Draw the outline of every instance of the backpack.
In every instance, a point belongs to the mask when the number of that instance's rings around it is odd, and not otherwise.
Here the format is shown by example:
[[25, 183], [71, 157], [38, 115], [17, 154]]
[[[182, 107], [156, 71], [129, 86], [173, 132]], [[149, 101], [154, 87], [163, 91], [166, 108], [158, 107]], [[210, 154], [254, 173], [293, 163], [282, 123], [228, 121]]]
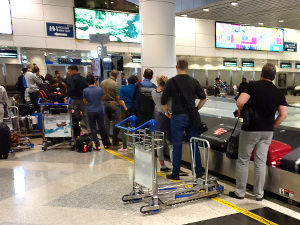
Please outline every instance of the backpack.
[[10, 131], [11, 135], [11, 145], [12, 147], [16, 147], [19, 146], [21, 142], [20, 137], [18, 134], [12, 131]]
[[154, 84], [153, 83], [151, 87], [144, 87], [140, 82], [136, 85], [138, 85], [139, 95], [139, 99], [138, 110], [139, 114], [146, 115], [153, 115], [154, 113], [155, 104], [152, 97], [152, 91], [156, 88]]
[[91, 152], [93, 148], [93, 142], [91, 138], [86, 134], [83, 135], [78, 137], [77, 136], [76, 145], [75, 147], [77, 151], [78, 152], [84, 153]]

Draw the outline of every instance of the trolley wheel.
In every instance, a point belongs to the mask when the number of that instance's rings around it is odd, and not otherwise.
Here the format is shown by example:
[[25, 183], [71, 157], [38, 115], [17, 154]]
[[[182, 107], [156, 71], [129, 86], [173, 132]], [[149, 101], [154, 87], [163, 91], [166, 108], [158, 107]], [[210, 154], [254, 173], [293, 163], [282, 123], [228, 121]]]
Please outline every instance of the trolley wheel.
[[[148, 209], [153, 206], [154, 206], [154, 202], [151, 203], [151, 204], [144, 206], [141, 207], [140, 210], [141, 213], [146, 214], [146, 213], [155, 214], [159, 213], [161, 209], [160, 208], [155, 210]], [[160, 199], [158, 202], [158, 205], [161, 205]]]
[[[128, 202], [135, 203], [141, 202], [142, 198], [137, 198], [135, 199], [131, 197], [136, 195], [134, 191], [132, 191], [129, 195], [125, 195], [122, 197], [122, 201], [124, 202]], [[139, 193], [140, 194], [142, 194], [141, 190]], [[129, 199], [126, 199], [127, 198]]]
[[44, 142], [42, 148], [43, 151], [47, 151], [47, 142]]

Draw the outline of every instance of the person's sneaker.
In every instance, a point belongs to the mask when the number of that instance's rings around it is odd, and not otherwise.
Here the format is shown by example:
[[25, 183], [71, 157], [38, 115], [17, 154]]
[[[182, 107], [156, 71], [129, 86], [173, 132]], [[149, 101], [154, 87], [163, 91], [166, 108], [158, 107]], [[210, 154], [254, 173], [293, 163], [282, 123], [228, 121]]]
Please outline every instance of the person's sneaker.
[[264, 197], [260, 198], [256, 198], [256, 201], [263, 201]]
[[171, 169], [167, 167], [163, 167], [159, 169], [161, 170], [159, 171], [164, 172], [169, 172]]
[[244, 197], [240, 197], [235, 194], [235, 192], [229, 192], [229, 196], [233, 198], [241, 200], [245, 198]]
[[121, 148], [117, 151], [122, 152], [128, 152], [128, 149]]
[[176, 175], [170, 174], [166, 176], [167, 179], [174, 180], [180, 180], [179, 175]]
[[187, 176], [190, 175], [186, 172], [180, 170], [179, 175], [182, 176]]

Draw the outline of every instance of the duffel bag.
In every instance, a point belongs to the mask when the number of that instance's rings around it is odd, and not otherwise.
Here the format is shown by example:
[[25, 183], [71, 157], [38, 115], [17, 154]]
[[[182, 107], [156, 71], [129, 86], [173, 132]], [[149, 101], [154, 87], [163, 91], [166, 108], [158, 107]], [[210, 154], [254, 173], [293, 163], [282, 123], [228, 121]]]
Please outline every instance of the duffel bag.
[[93, 142], [91, 138], [86, 134], [82, 134], [84, 135], [79, 136], [76, 141], [76, 150], [79, 152], [84, 153], [91, 152], [93, 148]]

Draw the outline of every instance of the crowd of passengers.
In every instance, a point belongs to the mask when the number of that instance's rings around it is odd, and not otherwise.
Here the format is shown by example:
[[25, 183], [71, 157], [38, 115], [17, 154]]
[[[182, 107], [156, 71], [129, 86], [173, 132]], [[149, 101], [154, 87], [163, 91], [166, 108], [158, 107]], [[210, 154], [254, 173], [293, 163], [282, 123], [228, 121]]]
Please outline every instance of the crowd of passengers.
[[[126, 135], [122, 131], [122, 142], [120, 146], [119, 134], [120, 130], [114, 125], [134, 114], [138, 117], [138, 126], [154, 118], [157, 123], [156, 130], [164, 132], [166, 145], [169, 149], [173, 168], [171, 173], [167, 175], [168, 179], [177, 180], [189, 174], [181, 171], [182, 146], [184, 141], [192, 137], [200, 137], [201, 131], [198, 124], [194, 122], [193, 113], [200, 111], [207, 101], [207, 97], [205, 91], [197, 80], [188, 75], [188, 62], [184, 60], [179, 60], [176, 67], [177, 75], [170, 79], [165, 75], [156, 76], [156, 80], [153, 84], [153, 71], [149, 68], [144, 71], [142, 82], [138, 79], [136, 75], [132, 75], [126, 80], [123, 73], [120, 86], [117, 82], [119, 71], [111, 70], [109, 78], [99, 83], [91, 73], [84, 77], [78, 73], [78, 67], [74, 65], [68, 67], [68, 73], [66, 78], [62, 78], [59, 71], [55, 71], [55, 76], [48, 74], [44, 78], [40, 75], [38, 65], [30, 64], [22, 70], [23, 74], [18, 78], [17, 87], [19, 94], [18, 100], [22, 103], [32, 103], [36, 111], [39, 111], [38, 100], [41, 96], [46, 100], [51, 97], [53, 102], [66, 102], [70, 98], [72, 107], [77, 107], [84, 113], [83, 121], [92, 137], [95, 145], [95, 150], [101, 151], [99, 139], [97, 135], [99, 131], [104, 148], [109, 148], [123, 152], [128, 152]], [[244, 106], [249, 100], [259, 115], [247, 126], [243, 125], [239, 143], [239, 154], [237, 164], [237, 179], [236, 190], [229, 193], [232, 198], [244, 199], [248, 175], [248, 166], [253, 148], [255, 153], [255, 176], [254, 193], [257, 201], [261, 201], [264, 196], [265, 173], [268, 149], [273, 136], [273, 131], [287, 116], [287, 105], [285, 97], [273, 83], [276, 75], [276, 67], [268, 62], [261, 70], [261, 80], [248, 83], [244, 80], [237, 101], [238, 115], [239, 117]], [[7, 95], [4, 87], [0, 85], [0, 123], [3, 119], [4, 106], [7, 101]], [[195, 158], [196, 164], [195, 171], [198, 179], [204, 175], [200, 153], [196, 150]], [[165, 165], [163, 149], [157, 152], [161, 172], [168, 172], [172, 170]], [[110, 127], [113, 127], [112, 140], [109, 139]], [[275, 120], [276, 111], [279, 114]], [[199, 100], [196, 106], [196, 99]]]

